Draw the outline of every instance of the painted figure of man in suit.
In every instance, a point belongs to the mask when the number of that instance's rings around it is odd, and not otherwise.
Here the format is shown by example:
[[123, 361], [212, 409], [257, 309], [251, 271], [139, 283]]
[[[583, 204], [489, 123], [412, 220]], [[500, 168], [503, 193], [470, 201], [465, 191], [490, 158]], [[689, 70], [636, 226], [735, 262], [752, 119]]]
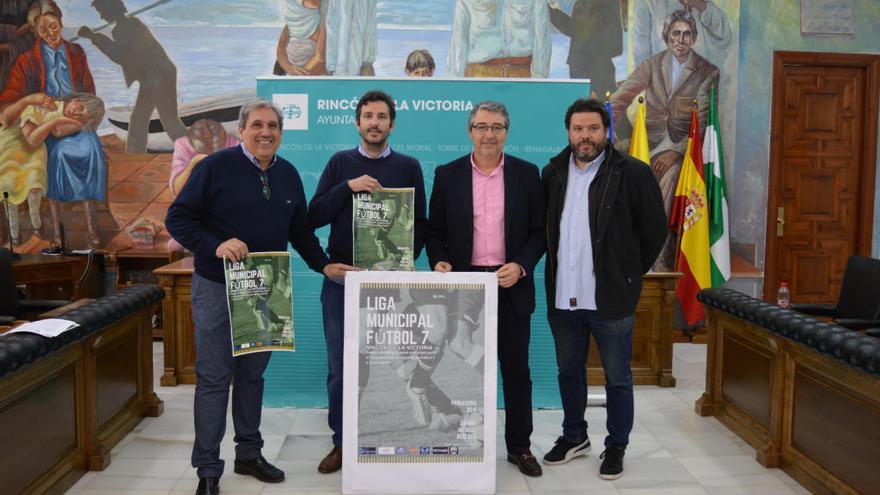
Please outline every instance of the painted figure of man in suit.
[[499, 285], [498, 302], [498, 357], [500, 364], [506, 413], [505, 436], [509, 462], [517, 465], [521, 472], [529, 476], [541, 476], [542, 469], [530, 451], [530, 438], [533, 428], [530, 372], [528, 362], [531, 315], [535, 307], [534, 268], [544, 251], [544, 202], [538, 170], [535, 165], [504, 153], [504, 146], [510, 123], [506, 108], [500, 103], [488, 101], [477, 104], [470, 113], [467, 129], [473, 144], [473, 152], [436, 168], [429, 209], [427, 250], [430, 264], [436, 272], [463, 271], [487, 271], [496, 273]]
[[623, 33], [619, 0], [603, 0], [599, 1], [577, 0], [572, 7], [570, 15], [562, 10], [557, 0], [550, 0], [549, 17], [554, 27], [571, 39], [567, 61], [571, 78], [589, 78], [591, 82], [591, 90], [597, 95], [603, 95], [608, 91], [612, 92], [616, 90], [615, 69], [612, 59], [623, 53]]
[[[663, 33], [668, 48], [642, 62], [628, 77], [611, 99], [614, 122], [619, 122], [627, 108], [638, 94], [644, 91], [647, 110], [646, 126], [651, 157], [651, 167], [660, 184], [667, 216], [670, 211], [686, 147], [690, 121], [690, 112], [696, 99], [698, 103], [701, 132], [705, 127], [709, 104], [709, 88], [718, 84], [719, 72], [717, 67], [691, 49], [699, 34], [694, 16], [682, 10], [671, 13], [665, 23]], [[654, 268], [660, 271], [670, 271], [674, 264], [674, 241], [671, 236]]]

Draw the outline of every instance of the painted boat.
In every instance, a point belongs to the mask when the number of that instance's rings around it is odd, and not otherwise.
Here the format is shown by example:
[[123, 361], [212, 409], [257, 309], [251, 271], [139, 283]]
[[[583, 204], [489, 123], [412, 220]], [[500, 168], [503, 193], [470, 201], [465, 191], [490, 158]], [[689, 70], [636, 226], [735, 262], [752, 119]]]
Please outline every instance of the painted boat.
[[[184, 124], [188, 127], [198, 120], [207, 118], [219, 121], [230, 135], [238, 136], [238, 119], [240, 108], [243, 104], [255, 98], [257, 92], [253, 89], [244, 89], [210, 96], [187, 103], [180, 104], [178, 108], [179, 115]], [[151, 152], [173, 152], [173, 141], [166, 133], [155, 109], [149, 124], [149, 132], [147, 148]], [[107, 109], [106, 116], [114, 131], [121, 139], [125, 140], [129, 127], [129, 118], [134, 106], [115, 106]]]

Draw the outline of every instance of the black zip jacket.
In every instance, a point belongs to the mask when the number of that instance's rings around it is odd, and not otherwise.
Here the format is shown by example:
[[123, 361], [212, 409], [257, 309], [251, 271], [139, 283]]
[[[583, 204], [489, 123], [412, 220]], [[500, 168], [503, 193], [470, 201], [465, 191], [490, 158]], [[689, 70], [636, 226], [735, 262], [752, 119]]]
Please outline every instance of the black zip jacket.
[[[660, 188], [648, 165], [607, 145], [605, 157], [589, 189], [589, 216], [596, 287], [596, 302], [599, 315], [610, 320], [633, 315], [641, 292], [642, 276], [649, 271], [660, 252], [668, 232], [666, 216]], [[545, 282], [548, 308], [555, 308], [555, 297], [561, 217], [564, 208], [571, 150], [567, 147], [543, 168], [542, 177], [546, 207], [546, 235], [547, 253]]]

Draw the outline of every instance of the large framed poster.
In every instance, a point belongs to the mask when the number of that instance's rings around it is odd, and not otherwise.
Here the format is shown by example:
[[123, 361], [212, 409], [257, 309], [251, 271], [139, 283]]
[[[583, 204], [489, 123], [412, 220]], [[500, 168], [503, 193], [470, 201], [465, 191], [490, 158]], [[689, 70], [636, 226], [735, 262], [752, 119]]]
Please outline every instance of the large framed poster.
[[345, 322], [342, 489], [346, 494], [495, 493], [495, 444], [497, 309], [497, 279], [493, 273], [372, 272], [348, 272], [345, 287]]

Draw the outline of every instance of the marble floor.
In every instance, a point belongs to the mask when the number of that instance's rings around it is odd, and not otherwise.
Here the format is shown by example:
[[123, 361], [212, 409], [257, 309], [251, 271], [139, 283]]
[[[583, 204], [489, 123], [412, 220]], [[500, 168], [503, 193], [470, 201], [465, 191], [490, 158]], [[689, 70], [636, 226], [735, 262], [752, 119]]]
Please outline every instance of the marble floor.
[[[694, 413], [694, 403], [703, 391], [706, 346], [698, 344], [675, 344], [673, 372], [678, 387], [663, 389], [651, 386], [637, 387], [635, 394], [635, 423], [626, 456], [624, 477], [614, 481], [601, 480], [598, 476], [600, 446], [605, 433], [605, 409], [589, 408], [587, 412], [594, 449], [591, 454], [560, 466], [545, 466], [543, 477], [526, 478], [499, 453], [496, 490], [498, 494], [683, 495], [761, 495], [804, 494], [810, 493], [779, 469], [765, 469], [755, 461], [755, 451], [713, 418], [701, 418]], [[104, 472], [88, 472], [68, 493], [80, 495], [181, 495], [194, 493], [198, 479], [189, 462], [193, 434], [192, 415], [193, 386], [159, 387], [157, 377], [156, 390], [166, 405], [162, 417], [145, 419], [113, 449], [111, 464]], [[340, 492], [341, 474], [321, 475], [316, 470], [317, 463], [330, 448], [330, 432], [326, 424], [326, 411], [307, 409], [266, 409], [263, 414], [264, 456], [286, 472], [286, 482], [271, 486], [231, 472], [233, 449], [231, 425], [222, 446], [222, 457], [227, 460], [227, 471], [221, 481], [221, 494], [293, 493], [331, 494]], [[535, 411], [532, 453], [541, 458], [559, 434], [562, 414], [557, 410]], [[162, 369], [161, 344], [155, 344], [156, 373]], [[499, 413], [497, 431], [502, 432], [503, 414]], [[503, 438], [499, 434], [498, 445], [503, 445]]]

